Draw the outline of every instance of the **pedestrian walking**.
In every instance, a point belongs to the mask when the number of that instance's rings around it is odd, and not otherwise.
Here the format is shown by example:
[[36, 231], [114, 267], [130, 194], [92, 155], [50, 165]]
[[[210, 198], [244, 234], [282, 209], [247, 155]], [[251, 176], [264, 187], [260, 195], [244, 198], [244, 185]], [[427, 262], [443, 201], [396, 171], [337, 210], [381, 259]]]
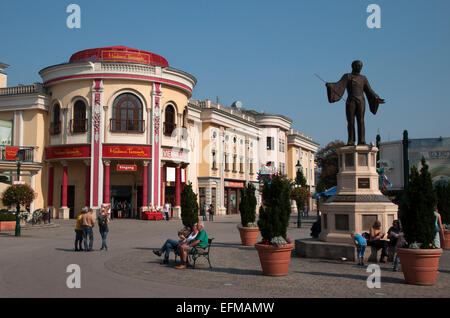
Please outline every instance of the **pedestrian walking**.
[[437, 205], [434, 206], [435, 224], [436, 233], [435, 235], [434, 244], [435, 248], [441, 248], [440, 237], [440, 233], [444, 233], [443, 227], [440, 214], [439, 213]]
[[215, 221], [213, 220], [214, 216], [214, 208], [213, 204], [210, 204], [209, 209], [209, 221]]
[[83, 241], [83, 233], [82, 216], [88, 211], [86, 210], [88, 209], [84, 208], [81, 213], [77, 218], [75, 229], [76, 236], [75, 239], [75, 251], [83, 251], [82, 245]]
[[206, 203], [203, 203], [201, 207], [201, 212], [203, 221], [206, 221], [207, 219], [207, 207]]
[[171, 211], [171, 205], [167, 200], [166, 202], [163, 209], [164, 214], [164, 218], [165, 217], [168, 222], [170, 217], [169, 215], [170, 209]]
[[106, 208], [102, 208], [101, 213], [98, 217], [98, 219], [99, 229], [102, 240], [101, 250], [105, 249], [106, 252], [108, 249], [106, 241], [108, 233], [109, 233], [109, 218], [106, 212]]
[[[93, 245], [93, 230], [92, 230], [95, 225], [95, 219], [93, 216], [93, 212], [91, 208], [89, 208], [88, 212], [82, 215], [83, 236], [85, 252], [92, 251]], [[89, 237], [89, 245], [88, 247], [87, 237]]]

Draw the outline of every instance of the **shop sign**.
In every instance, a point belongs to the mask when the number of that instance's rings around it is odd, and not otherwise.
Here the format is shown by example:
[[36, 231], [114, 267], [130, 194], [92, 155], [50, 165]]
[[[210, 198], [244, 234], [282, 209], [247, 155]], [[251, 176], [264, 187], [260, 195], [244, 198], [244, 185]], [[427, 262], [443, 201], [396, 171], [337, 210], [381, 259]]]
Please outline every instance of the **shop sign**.
[[117, 62], [135, 63], [142, 64], [150, 64], [150, 54], [142, 52], [133, 52], [114, 50], [103, 49], [101, 52], [102, 57], [102, 61]]
[[187, 153], [186, 153], [182, 150], [164, 149], [162, 149], [162, 155], [163, 159], [170, 160], [175, 160], [180, 161], [187, 162]]
[[225, 187], [239, 188], [243, 188], [244, 187], [244, 183], [242, 182], [226, 181], [225, 182]]
[[102, 153], [104, 158], [134, 158], [151, 159], [151, 146], [136, 146], [114, 145], [103, 145], [103, 151]]
[[127, 171], [125, 172], [133, 171], [133, 172], [137, 171], [137, 165], [127, 164], [117, 164], [116, 169], [116, 171]]
[[46, 148], [46, 159], [58, 159], [79, 158], [86, 158], [90, 157], [90, 146], [66, 146], [64, 147], [58, 147]]
[[16, 156], [17, 156], [19, 149], [19, 147], [12, 147], [6, 146], [5, 149], [5, 160], [16, 160]]

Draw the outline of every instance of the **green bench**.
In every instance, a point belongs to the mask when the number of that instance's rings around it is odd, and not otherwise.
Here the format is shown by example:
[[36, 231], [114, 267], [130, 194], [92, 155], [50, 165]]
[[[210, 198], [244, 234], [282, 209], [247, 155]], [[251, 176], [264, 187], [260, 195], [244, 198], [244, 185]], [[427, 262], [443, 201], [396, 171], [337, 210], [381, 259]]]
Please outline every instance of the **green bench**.
[[207, 259], [209, 264], [209, 267], [212, 268], [210, 261], [210, 250], [211, 244], [214, 239], [215, 238], [212, 238], [208, 239], [208, 245], [205, 249], [201, 248], [197, 248], [197, 246], [194, 246], [188, 256], [189, 257], [190, 257], [192, 262], [191, 263], [193, 262], [193, 268], [195, 268], [196, 260], [201, 257], [203, 257]]

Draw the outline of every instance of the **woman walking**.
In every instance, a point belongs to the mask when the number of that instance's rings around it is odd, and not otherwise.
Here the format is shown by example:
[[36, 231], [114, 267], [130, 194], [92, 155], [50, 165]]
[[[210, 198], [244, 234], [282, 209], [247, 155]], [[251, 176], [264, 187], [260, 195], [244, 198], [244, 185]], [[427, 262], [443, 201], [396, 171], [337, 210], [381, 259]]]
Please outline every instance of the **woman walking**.
[[106, 209], [104, 208], [102, 208], [101, 213], [98, 217], [99, 230], [102, 238], [102, 245], [100, 250], [101, 250], [105, 249], [107, 252], [108, 247], [107, 246], [106, 240], [109, 229], [108, 225], [109, 223], [109, 219], [106, 213]]

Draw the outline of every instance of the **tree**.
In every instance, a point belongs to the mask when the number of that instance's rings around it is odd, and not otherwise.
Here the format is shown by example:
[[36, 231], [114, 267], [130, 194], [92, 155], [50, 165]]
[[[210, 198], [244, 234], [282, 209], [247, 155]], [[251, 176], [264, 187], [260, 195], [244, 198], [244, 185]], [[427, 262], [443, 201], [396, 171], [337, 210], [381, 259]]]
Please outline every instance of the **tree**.
[[437, 202], [438, 210], [441, 216], [442, 222], [444, 224], [450, 224], [450, 185], [440, 182], [436, 185], [435, 190], [437, 198]]
[[337, 149], [345, 145], [344, 141], [336, 140], [329, 143], [323, 148], [318, 151], [316, 158], [318, 166], [320, 170], [319, 180], [317, 186], [317, 192], [323, 192], [328, 189], [337, 185], [337, 176], [339, 169], [338, 164], [338, 160]]
[[421, 248], [431, 248], [436, 234], [435, 224], [434, 207], [436, 200], [436, 195], [434, 191], [431, 176], [428, 170], [428, 166], [422, 156], [420, 175], [416, 166], [412, 167], [408, 186], [405, 191], [405, 195], [401, 205], [402, 214], [400, 218], [406, 240], [408, 244], [417, 243], [421, 244]]
[[183, 226], [192, 225], [198, 222], [198, 211], [197, 194], [194, 193], [192, 187], [192, 183], [188, 183], [190, 184], [186, 184], [181, 194], [181, 215]]
[[302, 170], [303, 169], [298, 169], [296, 175], [295, 183], [300, 186], [305, 187], [307, 182]]
[[275, 175], [270, 182], [267, 179], [264, 183], [262, 191], [262, 197], [263, 203], [260, 210], [258, 225], [264, 242], [271, 242], [273, 238], [281, 237], [286, 241], [290, 215], [291, 211], [290, 202], [290, 195], [291, 181], [282, 175]]
[[241, 217], [241, 223], [243, 227], [248, 227], [253, 225], [256, 219], [256, 210], [257, 202], [255, 194], [256, 189], [249, 181], [248, 186], [241, 190], [241, 200], [239, 206], [240, 213]]

